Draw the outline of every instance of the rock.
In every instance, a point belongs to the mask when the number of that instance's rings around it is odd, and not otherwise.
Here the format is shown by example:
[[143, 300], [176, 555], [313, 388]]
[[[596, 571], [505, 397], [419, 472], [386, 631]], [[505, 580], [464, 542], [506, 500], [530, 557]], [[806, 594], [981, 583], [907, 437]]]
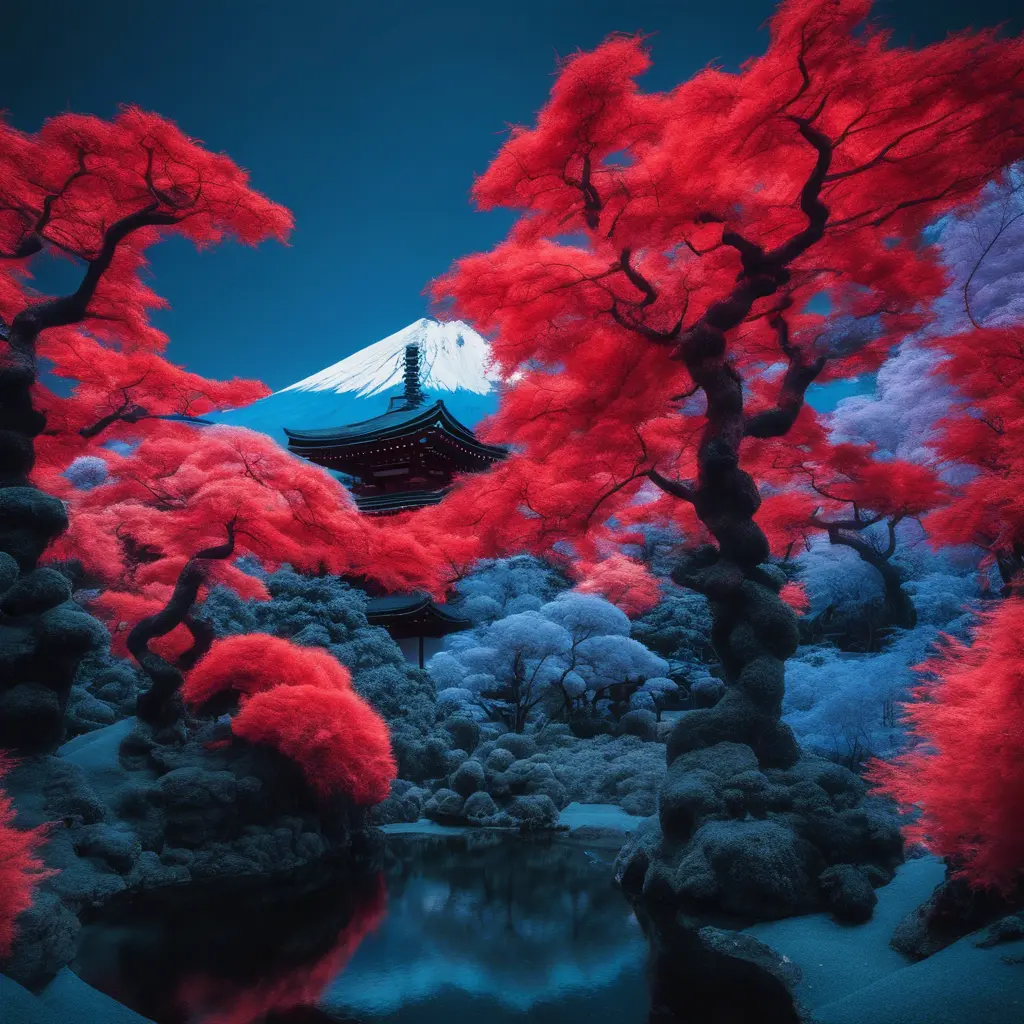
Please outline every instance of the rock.
[[810, 844], [779, 823], [766, 820], [707, 822], [696, 832], [674, 874], [678, 893], [684, 902], [699, 910], [710, 902], [726, 913], [768, 920], [816, 910], [819, 897], [814, 882], [821, 870], [820, 857]]
[[1024, 911], [1002, 918], [989, 926], [984, 937], [973, 944], [978, 948], [990, 948], [1002, 943], [1013, 941], [1024, 938]]
[[212, 806], [228, 806], [234, 803], [239, 779], [229, 771], [211, 771], [196, 767], [179, 767], [160, 777], [156, 787], [166, 807], [189, 808], [204, 808]]
[[709, 676], [693, 681], [689, 690], [693, 709], [706, 709], [714, 707], [724, 696], [726, 688], [722, 680]]
[[38, 752], [54, 748], [59, 742], [63, 732], [63, 710], [58, 694], [53, 690], [33, 682], [24, 682], [0, 691], [0, 747], [29, 752]]
[[672, 841], [684, 841], [692, 835], [701, 821], [710, 816], [722, 813], [725, 805], [721, 797], [721, 781], [717, 775], [701, 769], [689, 770], [680, 764], [684, 759], [677, 759], [669, 769], [668, 774], [659, 794], [659, 818], [664, 835]]
[[3, 548], [18, 564], [23, 571], [31, 571], [51, 540], [68, 528], [68, 517], [63, 502], [31, 486], [0, 487], [0, 536], [3, 540]]
[[484, 767], [480, 762], [472, 759], [462, 763], [450, 779], [451, 789], [462, 796], [467, 797], [476, 792], [486, 788], [486, 775]]
[[425, 797], [423, 791], [406, 780], [396, 779], [392, 784], [389, 796], [382, 802], [371, 809], [370, 815], [373, 823], [379, 825], [417, 821], [422, 815], [422, 809]]
[[3, 973], [27, 988], [39, 990], [76, 956], [80, 926], [78, 918], [62, 902], [56, 895], [45, 890], [35, 892], [32, 906], [17, 918], [17, 940], [11, 957], [3, 961]]
[[764, 943], [745, 933], [708, 926], [700, 929], [697, 934], [702, 944], [710, 950], [750, 962], [771, 974], [784, 984], [791, 992], [802, 979], [802, 971], [796, 964]]
[[669, 736], [666, 751], [669, 764], [679, 756], [711, 747], [725, 741], [754, 747], [761, 767], [786, 767], [798, 761], [800, 752], [792, 731], [787, 725], [758, 710], [739, 688], [727, 688], [724, 695], [713, 708], [703, 708], [683, 713]]
[[488, 771], [496, 773], [506, 771], [516, 760], [515, 754], [503, 747], [497, 747], [488, 754], [485, 764]]
[[461, 823], [463, 815], [464, 798], [454, 791], [446, 788], [440, 788], [425, 803], [423, 810], [425, 816], [442, 824], [454, 824]]
[[472, 823], [482, 823], [498, 814], [498, 808], [491, 796], [485, 792], [478, 791], [468, 797], [464, 806], [464, 814]]
[[927, 901], [903, 918], [897, 926], [890, 943], [893, 948], [916, 961], [923, 960], [965, 936], [1003, 918], [1008, 912], [1016, 909], [995, 891], [974, 889], [964, 880], [947, 878], [933, 892]]
[[13, 557], [4, 551], [0, 551], [0, 594], [5, 593], [15, 582], [18, 579], [20, 572], [18, 564]]
[[445, 752], [444, 759], [444, 775], [450, 775], [457, 771], [459, 767], [469, 756], [466, 750], [458, 749], [450, 749]]
[[77, 765], [59, 758], [51, 758], [46, 762], [47, 770], [43, 784], [43, 794], [47, 811], [56, 818], [64, 818], [74, 823], [88, 825], [102, 821], [108, 810], [90, 785], [82, 768]]
[[82, 856], [92, 856], [102, 858], [115, 870], [123, 874], [129, 873], [142, 853], [142, 845], [137, 835], [127, 827], [102, 823], [97, 823], [79, 828], [74, 838], [75, 850]]
[[521, 829], [543, 829], [556, 827], [558, 823], [559, 813], [558, 809], [550, 797], [541, 794], [517, 796], [505, 811]]
[[179, 865], [164, 865], [156, 852], [147, 850], [142, 853], [127, 880], [130, 888], [143, 890], [157, 888], [167, 885], [186, 883], [192, 878], [189, 868]]
[[496, 747], [510, 751], [518, 761], [524, 759], [537, 752], [537, 745], [532, 736], [525, 734], [508, 733], [498, 738], [496, 742]]
[[92, 650], [101, 648], [109, 642], [109, 635], [100, 622], [72, 601], [67, 601], [42, 613], [36, 622], [34, 630], [40, 648], [48, 660], [60, 658], [78, 658]]
[[680, 771], [701, 770], [713, 773], [722, 779], [727, 780], [746, 772], [759, 770], [758, 761], [752, 749], [744, 744], [729, 742], [722, 742], [706, 748], [691, 751], [677, 758], [670, 760], [670, 765]]
[[74, 731], [90, 731], [95, 728], [114, 724], [118, 717], [113, 707], [94, 696], [83, 687], [75, 686], [72, 690], [66, 710], [68, 720]]
[[877, 897], [866, 874], [855, 866], [847, 864], [829, 866], [817, 879], [824, 903], [835, 919], [843, 923], [860, 924], [870, 920], [877, 901]]
[[470, 718], [458, 714], [444, 721], [443, 726], [450, 736], [454, 747], [469, 752], [473, 752], [479, 744], [481, 732], [479, 724]]
[[0, 598], [0, 612], [10, 616], [23, 616], [53, 608], [71, 599], [71, 587], [65, 576], [50, 568], [42, 567], [20, 577]]
[[646, 710], [634, 710], [626, 713], [618, 723], [617, 734], [622, 735], [635, 735], [646, 741], [655, 741], [657, 737], [657, 719], [653, 712]]
[[229, 771], [211, 771], [196, 767], [179, 767], [162, 776], [155, 786], [156, 798], [164, 808], [166, 841], [172, 845], [195, 849], [206, 846], [233, 830], [241, 808], [235, 803], [239, 790], [237, 777]]

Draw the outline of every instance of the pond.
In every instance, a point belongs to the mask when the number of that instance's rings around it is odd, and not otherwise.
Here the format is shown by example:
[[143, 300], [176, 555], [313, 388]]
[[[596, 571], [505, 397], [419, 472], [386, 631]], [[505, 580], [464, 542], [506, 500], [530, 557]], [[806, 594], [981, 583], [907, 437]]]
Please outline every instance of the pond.
[[[448, 836], [391, 835], [379, 871], [344, 872], [274, 893], [231, 893], [224, 885], [159, 893], [108, 906], [101, 918], [86, 923], [75, 970], [85, 981], [159, 1024], [253, 1024], [261, 1020], [352, 1020], [398, 1024], [438, 1024], [585, 1021], [589, 1024], [639, 1024], [648, 1018], [646, 975], [648, 944], [632, 910], [613, 883], [614, 849], [556, 837], [512, 837], [489, 832]], [[323, 1012], [298, 1014], [293, 1007], [314, 1004]]]

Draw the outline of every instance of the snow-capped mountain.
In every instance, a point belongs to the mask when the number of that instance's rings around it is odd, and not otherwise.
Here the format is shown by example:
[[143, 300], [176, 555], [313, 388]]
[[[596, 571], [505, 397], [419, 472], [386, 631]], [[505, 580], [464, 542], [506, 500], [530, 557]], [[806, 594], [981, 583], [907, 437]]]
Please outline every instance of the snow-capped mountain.
[[469, 428], [497, 408], [497, 375], [489, 366], [490, 353], [487, 341], [463, 321], [443, 323], [423, 317], [407, 327], [247, 407], [222, 413], [216, 417], [219, 422], [259, 430], [284, 442], [283, 428], [302, 429], [327, 428], [362, 421], [386, 412], [390, 398], [403, 393], [406, 345], [416, 344], [419, 349], [421, 386], [428, 403], [442, 398], [450, 412]]

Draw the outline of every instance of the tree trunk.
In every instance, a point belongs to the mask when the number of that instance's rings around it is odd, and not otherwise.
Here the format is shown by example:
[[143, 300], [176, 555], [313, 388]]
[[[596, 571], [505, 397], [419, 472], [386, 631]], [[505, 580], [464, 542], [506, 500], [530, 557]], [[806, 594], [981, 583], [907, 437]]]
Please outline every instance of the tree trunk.
[[916, 625], [916, 609], [910, 596], [903, 588], [904, 578], [902, 571], [890, 561], [895, 548], [895, 524], [890, 523], [890, 543], [887, 551], [881, 551], [862, 537], [839, 532], [834, 529], [829, 529], [829, 539], [831, 544], [849, 547], [857, 553], [861, 559], [874, 568], [881, 578], [884, 590], [886, 610], [892, 623], [900, 628], [911, 629]]
[[[182, 569], [168, 604], [159, 612], [140, 621], [128, 634], [127, 648], [151, 681], [151, 687], [137, 699], [137, 717], [153, 725], [166, 725], [178, 720], [181, 710], [177, 696], [184, 679], [182, 670], [191, 667], [212, 641], [212, 632], [192, 619], [191, 613], [201, 587], [206, 581], [208, 573], [207, 561], [230, 558], [235, 549], [235, 525], [233, 521], [227, 524], [228, 540], [223, 544], [204, 549], [191, 558]], [[189, 626], [196, 643], [183, 657], [178, 665], [173, 665], [148, 647], [150, 642], [169, 633], [182, 624]]]
[[45, 429], [46, 417], [32, 405], [32, 388], [36, 380], [35, 342], [43, 322], [29, 310], [17, 317], [8, 333], [0, 320], [0, 747], [23, 753], [36, 753], [54, 749], [63, 740], [65, 711], [70, 689], [83, 656], [102, 643], [106, 632], [99, 623], [71, 601], [71, 583], [54, 568], [36, 568], [46, 547], [67, 528], [68, 522], [63, 502], [40, 491], [28, 480], [35, 461], [34, 439]]

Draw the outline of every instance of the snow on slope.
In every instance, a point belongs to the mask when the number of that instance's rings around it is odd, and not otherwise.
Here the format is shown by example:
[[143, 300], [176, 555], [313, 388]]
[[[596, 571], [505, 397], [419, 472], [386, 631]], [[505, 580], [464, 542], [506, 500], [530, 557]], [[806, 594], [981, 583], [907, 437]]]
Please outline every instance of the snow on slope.
[[480, 394], [488, 393], [497, 377], [487, 366], [490, 354], [487, 341], [461, 320], [441, 323], [424, 317], [409, 326], [278, 392], [303, 391], [331, 391], [335, 393], [354, 393], [361, 397], [379, 394], [391, 387], [403, 384], [405, 346], [416, 344], [420, 350], [420, 382], [424, 389], [454, 392], [460, 388]]
[[261, 431], [284, 443], [284, 427], [295, 429], [323, 429], [361, 421], [385, 413], [390, 398], [402, 394], [406, 345], [417, 344], [420, 351], [421, 385], [428, 403], [441, 398], [454, 416], [470, 428], [497, 409], [496, 373], [489, 366], [490, 351], [487, 341], [464, 322], [454, 321], [445, 324], [425, 318], [247, 407], [224, 412], [213, 418], [220, 422]]

